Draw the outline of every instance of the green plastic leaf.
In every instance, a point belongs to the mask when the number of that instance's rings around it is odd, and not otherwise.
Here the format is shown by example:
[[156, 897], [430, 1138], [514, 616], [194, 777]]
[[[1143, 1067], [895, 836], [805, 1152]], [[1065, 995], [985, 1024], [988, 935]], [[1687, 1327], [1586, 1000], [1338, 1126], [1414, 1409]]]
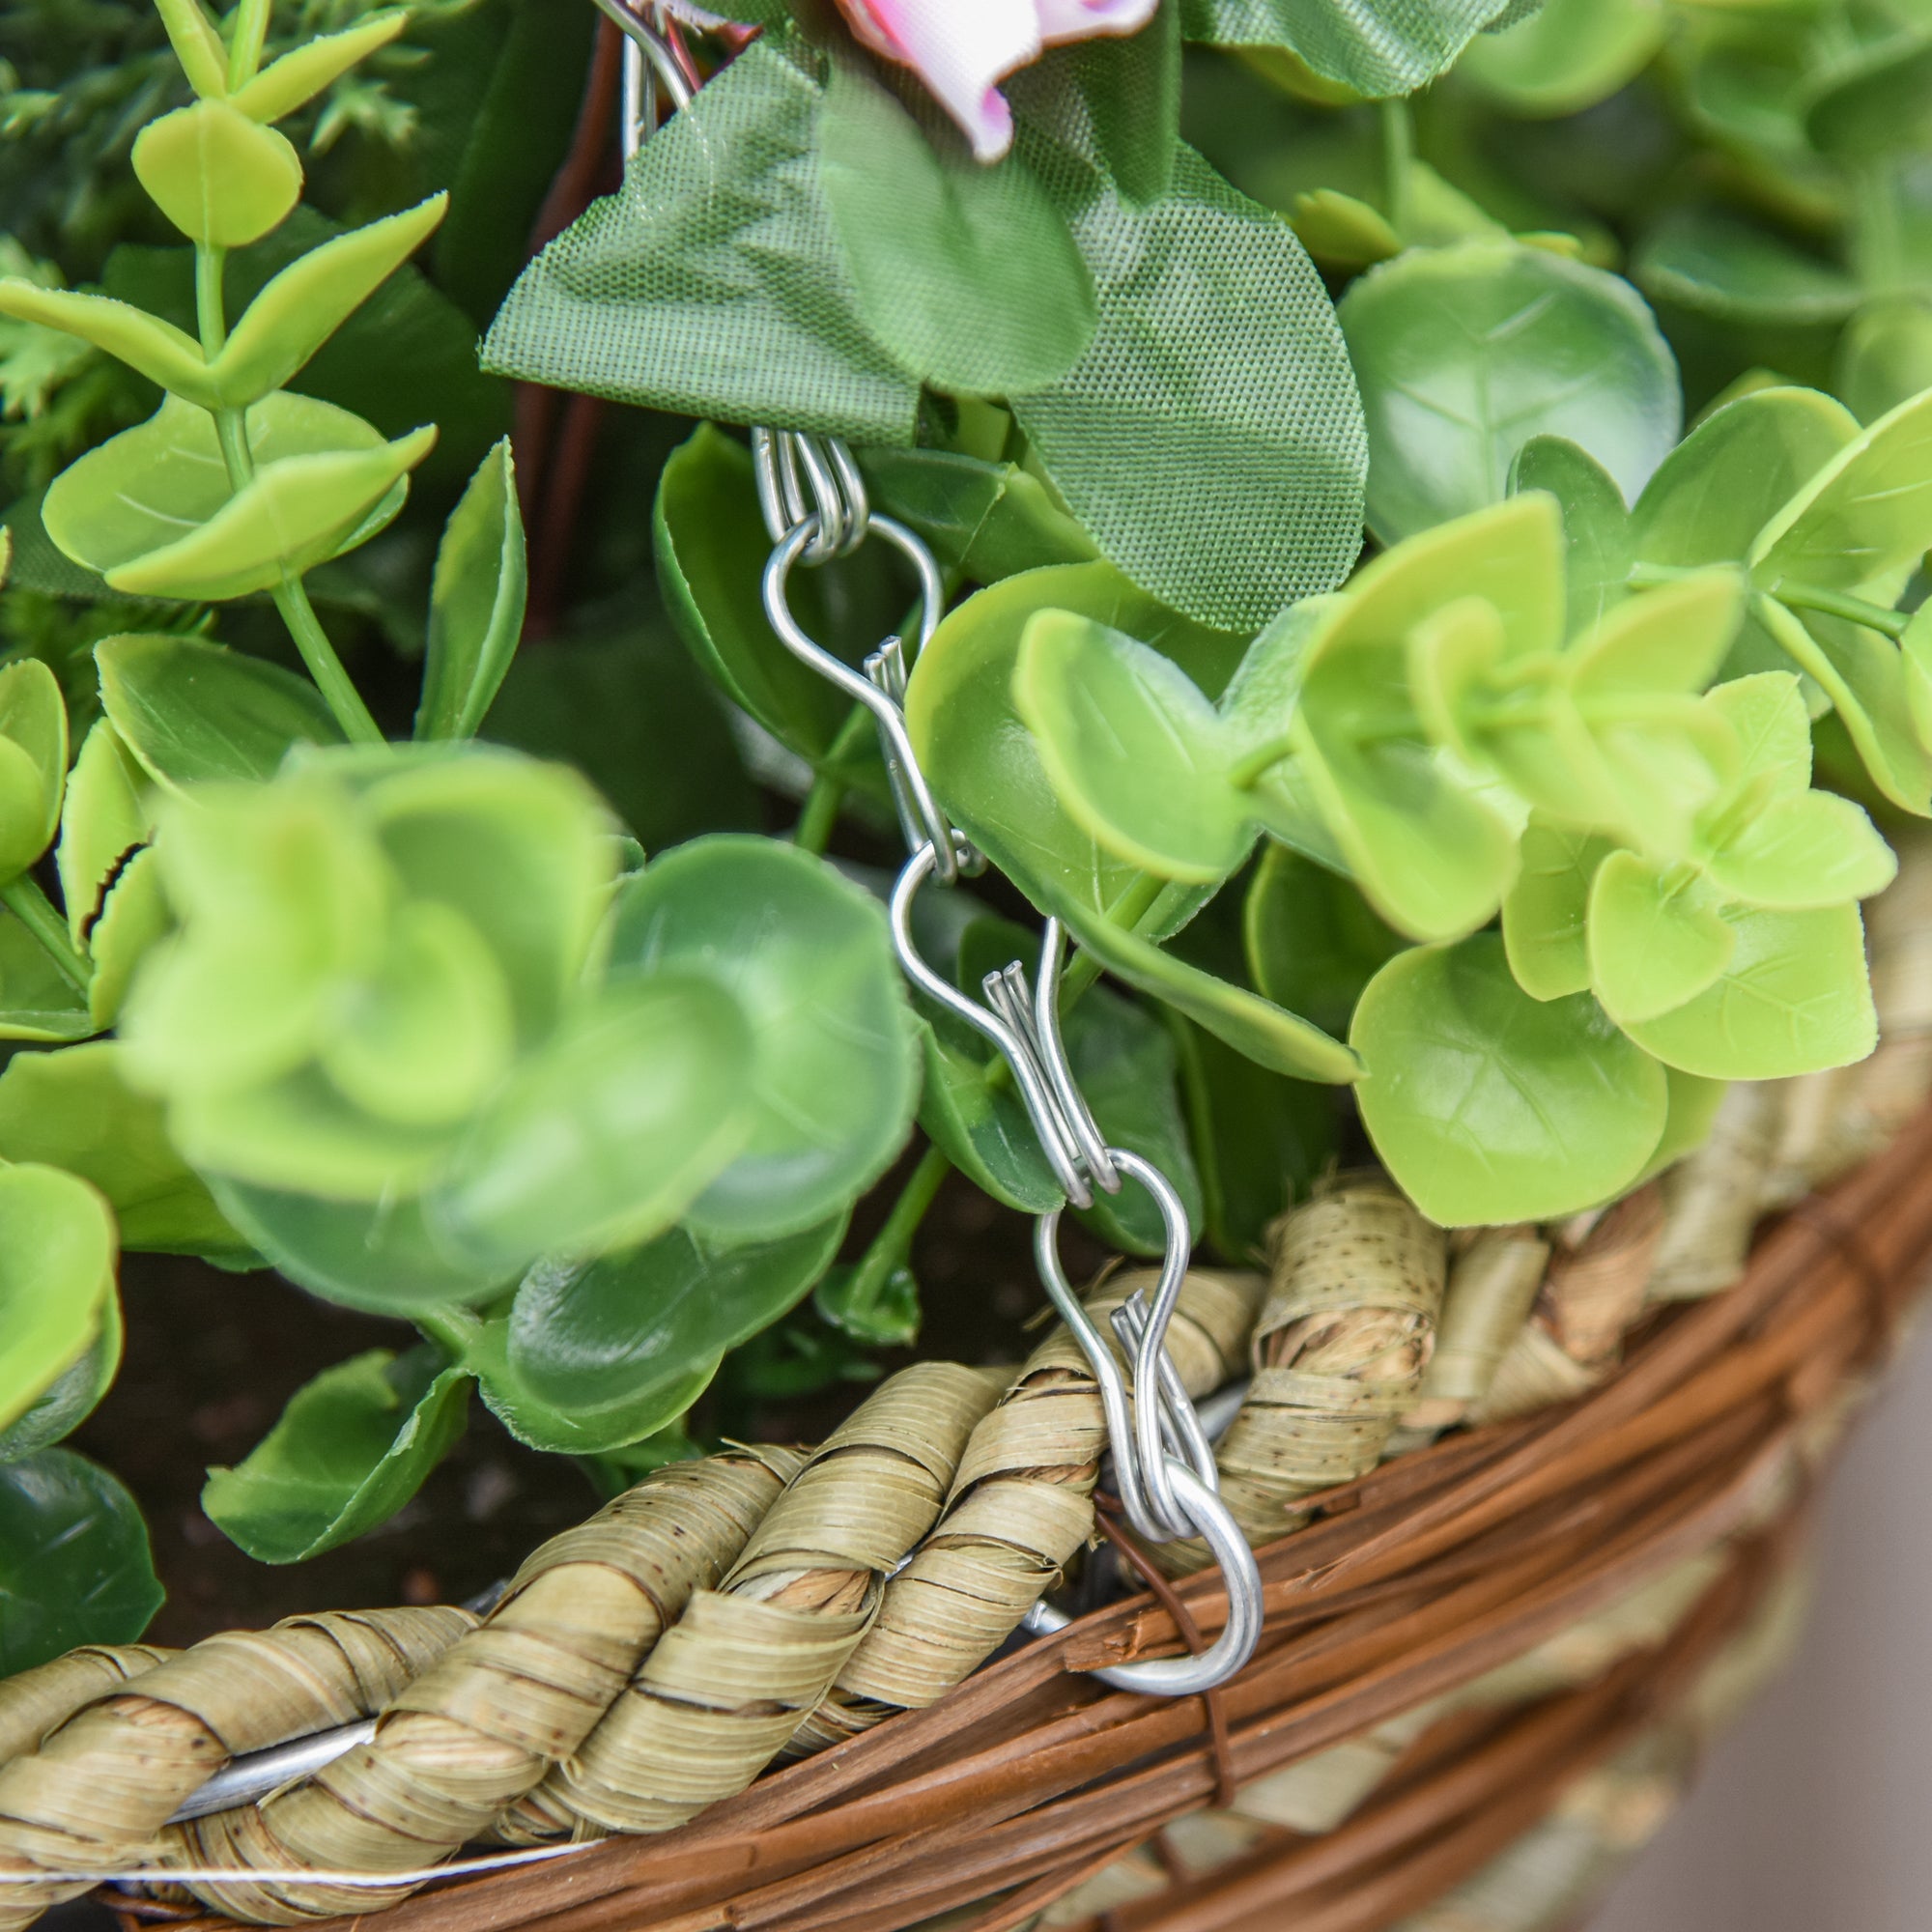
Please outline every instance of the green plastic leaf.
[[1525, 117], [1571, 115], [1607, 99], [1635, 77], [1663, 44], [1665, 12], [1661, 0], [1548, 0], [1529, 16], [1500, 33], [1492, 30], [1472, 41], [1457, 65], [1458, 78], [1466, 78], [1506, 113]]
[[844, 1234], [842, 1213], [820, 1225], [770, 1241], [721, 1246], [679, 1227], [641, 1246], [582, 1264], [541, 1263], [524, 1279], [510, 1310], [506, 1339], [507, 1359], [524, 1390], [546, 1404], [585, 1421], [597, 1411], [634, 1406], [668, 1385], [679, 1384], [795, 1307], [829, 1265]]
[[1388, 544], [1502, 497], [1515, 453], [1533, 437], [1555, 434], [1578, 445], [1605, 469], [1627, 500], [1634, 497], [1675, 443], [1682, 416], [1676, 365], [1646, 306], [1627, 282], [1582, 263], [1504, 242], [1477, 241], [1439, 250], [1413, 250], [1370, 271], [1351, 286], [1339, 310], [1368, 421], [1370, 467], [1368, 524]]
[[1736, 930], [1736, 947], [1728, 969], [1708, 990], [1667, 1014], [1629, 1028], [1632, 1038], [1674, 1067], [1717, 1080], [1784, 1078], [1857, 1062], [1870, 1052], [1876, 1040], [1876, 1023], [1866, 973], [1861, 923], [1855, 903], [1800, 912], [1775, 912], [1727, 907], [1723, 915]]
[[72, 1046], [58, 1052], [16, 1052], [0, 1077], [0, 1158], [10, 1162], [39, 1162], [79, 1177], [107, 1199], [125, 1249], [220, 1256], [224, 1261], [247, 1255], [248, 1245], [217, 1209], [205, 1184], [186, 1165], [168, 1139], [159, 1103], [132, 1090], [122, 1076], [120, 1047], [102, 1042]]
[[1916, 297], [1869, 301], [1853, 316], [1840, 336], [1834, 357], [1833, 388], [1861, 423], [1871, 424], [1910, 398], [1932, 386], [1932, 309]]
[[1638, 1178], [1640, 1181], [1663, 1171], [1706, 1141], [1729, 1083], [1705, 1079], [1666, 1065], [1669, 1102], [1665, 1124], [1657, 1148]]
[[30, 1163], [0, 1167], [0, 1428], [15, 1421], [89, 1349], [103, 1324], [105, 1305], [115, 1293], [117, 1247], [114, 1218], [104, 1198], [85, 1180], [50, 1166]]
[[1733, 327], [1833, 325], [1845, 319], [1859, 306], [1863, 293], [1857, 279], [1834, 265], [1796, 247], [1767, 229], [1715, 210], [1690, 207], [1668, 213], [1646, 237], [1634, 264], [1634, 277], [1652, 298]]
[[1709, 987], [1723, 973], [1735, 952], [1735, 932], [1719, 912], [1719, 898], [1692, 872], [1681, 877], [1630, 851], [1612, 853], [1595, 871], [1588, 908], [1588, 943], [1592, 989], [1609, 1016], [1625, 1027], [1672, 1011]]
[[146, 1529], [132, 1496], [104, 1469], [67, 1449], [51, 1448], [0, 1468], [0, 1675], [10, 1675], [49, 1662], [79, 1644], [131, 1642], [139, 1637], [165, 1597], [155, 1572]]
[[0, 884], [13, 880], [43, 856], [59, 829], [69, 753], [67, 714], [58, 680], [43, 660], [26, 657], [0, 668]]
[[428, 1200], [431, 1222], [453, 1255], [483, 1269], [522, 1264], [550, 1252], [581, 1254], [650, 1238], [673, 1223], [747, 1145], [757, 1125], [756, 1036], [738, 1001], [708, 978], [664, 972], [613, 984], [567, 1017], [545, 1048], [522, 1062], [468, 1130]]
[[1035, 176], [1016, 154], [985, 165], [951, 128], [922, 125], [853, 62], [833, 63], [822, 127], [820, 184], [869, 331], [907, 372], [943, 389], [977, 395], [1014, 395], [1049, 384], [1074, 364], [1094, 335], [1096, 313], [1093, 280], [1064, 218]]
[[1063, 498], [1112, 562], [1144, 590], [1203, 624], [1254, 630], [1295, 598], [1328, 590], [1344, 577], [1358, 554], [1365, 454], [1360, 410], [1334, 313], [1320, 277], [1289, 224], [1235, 191], [1190, 149], [1179, 149], [1170, 193], [1142, 210], [1106, 191], [1074, 213], [1074, 233], [1099, 282], [1099, 326], [1081, 359], [1055, 384], [1014, 399], [1013, 409]]
[[642, 147], [618, 193], [599, 201], [529, 266], [496, 316], [483, 349], [484, 368], [498, 374], [710, 419], [823, 432], [862, 443], [912, 443], [920, 386], [872, 337], [836, 232], [819, 166], [826, 99], [820, 87], [766, 36], [751, 45]]
[[117, 734], [150, 778], [169, 790], [209, 781], [270, 779], [294, 746], [340, 743], [340, 729], [311, 683], [280, 668], [196, 639], [130, 634], [108, 638], [96, 647], [103, 707]]
[[1411, 949], [1385, 965], [1361, 998], [1350, 1037], [1367, 1068], [1357, 1091], [1363, 1121], [1383, 1162], [1423, 1213], [1448, 1227], [1548, 1218], [1592, 1206], [1616, 1194], [1643, 1167], [1663, 1133], [1668, 1104], [1664, 1068], [1618, 1031], [1584, 993], [1539, 1003], [1518, 987], [1496, 936], [1479, 933], [1453, 946]]
[[133, 142], [132, 164], [143, 186], [174, 226], [202, 246], [228, 248], [244, 246], [277, 225], [295, 206], [302, 185], [302, 168], [292, 144], [222, 100], [203, 99], [152, 122]]
[[1261, 994], [1337, 1036], [1345, 1035], [1359, 995], [1377, 971], [1406, 945], [1404, 939], [1380, 919], [1352, 882], [1278, 843], [1265, 849], [1250, 880], [1243, 910], [1243, 938], [1248, 968]]
[[1756, 906], [1786, 910], [1805, 910], [1871, 896], [1889, 885], [1897, 871], [1896, 861], [1863, 809], [1851, 800], [1824, 791], [1808, 791], [1770, 801], [1705, 861], [1711, 881], [1730, 896]]
[[[307, 40], [259, 71], [229, 98], [234, 108], [259, 123], [273, 123], [295, 111], [377, 49], [398, 38], [410, 19], [407, 8], [374, 10], [347, 30]], [[175, 5], [194, 5], [196, 0], [175, 0]]]
[[447, 207], [447, 195], [435, 195], [413, 208], [339, 235], [299, 256], [266, 284], [242, 315], [207, 372], [208, 397], [190, 397], [211, 407], [250, 407], [290, 381], [342, 325], [436, 230]]
[[658, 859], [622, 887], [613, 911], [608, 949], [610, 981], [664, 973], [705, 977], [728, 995], [749, 1021], [753, 1044], [750, 1085], [753, 1118], [748, 1137], [730, 1164], [703, 1188], [682, 1217], [693, 1234], [713, 1242], [769, 1240], [820, 1225], [871, 1185], [901, 1148], [917, 1102], [918, 1065], [887, 923], [877, 901], [807, 851], [760, 838], [724, 835], [693, 841]]
[[920, 1283], [907, 1264], [869, 1264], [870, 1253], [864, 1262], [831, 1268], [813, 1291], [813, 1309], [822, 1321], [861, 1344], [880, 1348], [905, 1348], [917, 1342], [922, 1321]]
[[1182, 0], [1182, 28], [1188, 39], [1241, 46], [1290, 49], [1319, 74], [1371, 98], [1410, 93], [1446, 70], [1497, 12], [1496, 0], [1362, 0], [1342, 9], [1325, 0]]
[[1809, 102], [1804, 124], [1810, 139], [1821, 152], [1846, 162], [1868, 161], [1887, 153], [1921, 150], [1932, 128], [1926, 104], [1927, 89], [1932, 86], [1932, 44], [1923, 9], [1901, 11], [1916, 31], [1879, 37], [1827, 71]]
[[284, 568], [298, 572], [375, 533], [402, 503], [397, 486], [435, 440], [429, 429], [388, 444], [361, 419], [311, 398], [278, 391], [247, 412], [247, 435], [258, 468], [241, 493], [231, 492], [213, 417], [170, 396], [156, 416], [93, 450], [63, 472], [46, 496], [42, 511], [47, 533], [64, 554], [129, 595], [205, 598], [239, 596], [278, 583]]
[[1240, 639], [1194, 625], [1137, 589], [1110, 565], [1096, 563], [1032, 570], [984, 589], [950, 612], [913, 668], [907, 698], [907, 722], [917, 754], [947, 809], [995, 863], [1037, 900], [1049, 890], [1101, 913], [1141, 882], [1140, 870], [1104, 851], [1062, 806], [1032, 737], [1016, 709], [1011, 687], [1027, 625], [1041, 611], [1067, 611], [1130, 637], [1174, 662], [1208, 697], [1220, 694], [1243, 654]]
[[949, 451], [882, 449], [866, 452], [863, 464], [873, 504], [908, 525], [931, 546], [940, 563], [983, 585], [1024, 571], [1055, 564], [1089, 561], [1099, 554], [1089, 535], [1055, 500], [1040, 479], [1015, 463], [997, 463]]
[[125, 1345], [124, 1322], [118, 1295], [109, 1295], [103, 1304], [100, 1326], [89, 1348], [14, 1422], [0, 1432], [0, 1464], [14, 1463], [33, 1456], [71, 1434], [100, 1402], [118, 1375]]
[[648, 1384], [635, 1399], [589, 1410], [565, 1409], [545, 1402], [528, 1390], [507, 1357], [509, 1317], [500, 1315], [483, 1323], [465, 1354], [465, 1365], [476, 1378], [484, 1403], [518, 1441], [541, 1451], [591, 1456], [628, 1447], [663, 1431], [683, 1415], [710, 1383], [720, 1365], [716, 1358], [699, 1365], [681, 1378]]
[[1586, 929], [1590, 887], [1600, 864], [1616, 848], [1607, 838], [1532, 815], [1520, 841], [1520, 869], [1501, 903], [1501, 928], [1507, 958], [1519, 985], [1536, 1001], [1555, 1000], [1586, 990], [1591, 982]]
[[213, 1174], [207, 1183], [223, 1215], [251, 1246], [293, 1282], [327, 1300], [377, 1314], [406, 1317], [486, 1297], [501, 1290], [518, 1272], [514, 1265], [491, 1269], [463, 1264], [437, 1243], [426, 1222], [420, 1198], [401, 1198], [369, 1203], [328, 1201], [307, 1193], [263, 1187]]
[[220, 99], [227, 96], [228, 50], [197, 0], [156, 0], [156, 8], [177, 58], [195, 94], [205, 99]]
[[118, 878], [130, 854], [148, 838], [152, 819], [142, 797], [148, 786], [146, 776], [108, 719], [102, 717], [90, 730], [68, 779], [56, 865], [71, 938], [80, 946], [100, 912], [109, 886]]
[[928, 1137], [972, 1182], [1007, 1208], [1034, 1214], [1047, 1211], [1063, 1196], [1029, 1123], [1025, 1108], [1009, 1081], [993, 1082], [990, 1067], [977, 1044], [962, 1037], [964, 1030], [936, 1017], [919, 1020], [918, 1031], [924, 1058], [924, 1078], [918, 1121]]
[[511, 447], [505, 439], [486, 458], [446, 525], [438, 555], [431, 602], [429, 639], [414, 735], [419, 739], [469, 738], [479, 729], [507, 670], [521, 636], [526, 588], [524, 532], [518, 506]]
[[135, 852], [108, 887], [86, 941], [93, 970], [86, 996], [93, 1031], [105, 1030], [117, 1021], [134, 972], [152, 946], [165, 934], [172, 922], [152, 847]]
[[194, 338], [170, 323], [108, 297], [43, 287], [20, 276], [0, 280], [0, 316], [66, 332], [112, 355], [158, 385], [202, 407], [213, 408], [219, 400], [213, 374]]
[[1403, 250], [1403, 240], [1385, 216], [1370, 204], [1335, 189], [1323, 188], [1295, 194], [1292, 220], [1298, 238], [1317, 261], [1338, 268], [1355, 270], [1394, 257]]
[[200, 1499], [204, 1514], [249, 1556], [269, 1564], [302, 1561], [351, 1541], [389, 1520], [410, 1499], [463, 1431], [469, 1378], [461, 1367], [444, 1367], [439, 1350], [425, 1344], [400, 1356], [376, 1349], [324, 1371], [295, 1394], [269, 1434], [237, 1467], [212, 1469]]
[[1623, 597], [1634, 554], [1631, 520], [1618, 486], [1594, 457], [1565, 438], [1538, 435], [1520, 447], [1510, 469], [1509, 493], [1542, 489], [1556, 497], [1563, 519], [1568, 630], [1573, 636], [1586, 629]]
[[80, 1039], [98, 1030], [85, 996], [71, 984], [42, 944], [14, 915], [0, 913], [0, 1040], [67, 1041]]

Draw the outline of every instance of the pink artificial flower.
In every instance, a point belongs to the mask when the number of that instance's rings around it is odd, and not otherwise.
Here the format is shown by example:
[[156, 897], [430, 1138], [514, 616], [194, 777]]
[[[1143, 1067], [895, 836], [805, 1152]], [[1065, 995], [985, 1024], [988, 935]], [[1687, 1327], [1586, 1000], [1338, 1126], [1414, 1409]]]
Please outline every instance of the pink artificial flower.
[[1012, 124], [1009, 105], [994, 83], [1037, 59], [1048, 44], [1105, 35], [1129, 36], [1148, 24], [1159, 0], [838, 0], [858, 39], [876, 52], [914, 71], [969, 139], [977, 158], [985, 163], [999, 158], [1011, 143]]

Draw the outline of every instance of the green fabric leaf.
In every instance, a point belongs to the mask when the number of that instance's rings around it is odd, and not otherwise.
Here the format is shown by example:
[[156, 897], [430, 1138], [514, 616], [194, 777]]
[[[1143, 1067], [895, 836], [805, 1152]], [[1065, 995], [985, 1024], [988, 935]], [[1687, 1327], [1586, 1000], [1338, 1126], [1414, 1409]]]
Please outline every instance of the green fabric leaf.
[[1644, 1166], [1664, 1129], [1668, 1101], [1664, 1068], [1614, 1028], [1585, 993], [1539, 1003], [1516, 985], [1497, 936], [1479, 933], [1453, 946], [1411, 949], [1385, 965], [1361, 999], [1350, 1036], [1367, 1069], [1357, 1091], [1363, 1121], [1383, 1162], [1424, 1214], [1447, 1227], [1550, 1218], [1613, 1197]]
[[51, 1448], [0, 1468], [0, 1677], [34, 1667], [83, 1644], [130, 1642], [138, 1638], [164, 1599], [138, 1507], [124, 1487], [102, 1468], [67, 1449]]
[[248, 1244], [219, 1212], [202, 1180], [188, 1167], [168, 1139], [159, 1104], [128, 1088], [120, 1070], [121, 1048], [101, 1041], [52, 1052], [16, 1053], [0, 1075], [0, 1160], [45, 1163], [80, 1177], [104, 1196], [114, 1210], [121, 1245], [126, 1249], [217, 1256], [229, 1262], [248, 1256]]
[[1563, 519], [1568, 632], [1574, 636], [1596, 622], [1609, 607], [1622, 599], [1634, 556], [1631, 521], [1620, 490], [1599, 462], [1577, 444], [1561, 437], [1538, 436], [1521, 444], [1511, 465], [1508, 487], [1510, 495], [1538, 488], [1555, 497]]
[[1343, 8], [1328, 0], [1181, 0], [1182, 30], [1190, 40], [1255, 47], [1286, 47], [1324, 77], [1371, 98], [1410, 93], [1444, 71], [1498, 11], [1496, 0], [1361, 0]]
[[1095, 318], [1094, 282], [1063, 216], [1017, 154], [986, 166], [976, 160], [961, 137], [930, 117], [920, 123], [854, 62], [833, 63], [820, 137], [820, 184], [867, 329], [901, 367], [923, 383], [971, 395], [1011, 395], [1041, 387], [1066, 373], [1094, 336]]
[[526, 269], [489, 328], [482, 360], [490, 372], [690, 415], [827, 433], [862, 443], [912, 443], [920, 386], [872, 338], [837, 236], [819, 168], [824, 97], [816, 82], [765, 38], [748, 48], [639, 150], [618, 193], [597, 202]]
[[506, 1358], [524, 1390], [543, 1403], [587, 1423], [600, 1411], [635, 1406], [671, 1385], [678, 1385], [795, 1307], [830, 1264], [845, 1231], [843, 1214], [776, 1240], [728, 1245], [708, 1242], [681, 1226], [639, 1247], [582, 1265], [540, 1263], [521, 1284], [507, 1321]]
[[1509, 242], [1477, 241], [1439, 250], [1412, 250], [1354, 282], [1339, 310], [1366, 411], [1370, 462], [1368, 524], [1388, 544], [1502, 497], [1515, 453], [1534, 436], [1564, 436], [1602, 465], [1626, 498], [1634, 498], [1675, 443], [1682, 416], [1676, 365], [1646, 306], [1629, 284], [1598, 269]]
[[1319, 275], [1288, 223], [1235, 191], [1190, 148], [1179, 148], [1169, 193], [1141, 210], [1061, 163], [1058, 191], [1100, 289], [1100, 319], [1091, 346], [1063, 379], [1014, 401], [1014, 411], [1063, 497], [1110, 560], [1145, 591], [1203, 624], [1254, 630], [1293, 599], [1327, 590], [1343, 578], [1358, 554], [1365, 453], [1359, 400], [1332, 308]]
[[720, 836], [691, 842], [657, 860], [620, 889], [608, 936], [609, 982], [667, 973], [707, 978], [727, 995], [748, 1020], [753, 1044], [749, 1078], [753, 1123], [730, 1164], [706, 1183], [682, 1217], [692, 1235], [716, 1244], [775, 1239], [821, 1225], [870, 1187], [904, 1144], [918, 1095], [918, 1065], [887, 922], [875, 899], [810, 853], [763, 838]]
[[1801, 912], [1775, 912], [1727, 907], [1723, 915], [1736, 930], [1736, 946], [1728, 969], [1708, 990], [1664, 1015], [1629, 1028], [1632, 1038], [1671, 1065], [1714, 1080], [1785, 1078], [1857, 1062], [1870, 1052], [1876, 1040], [1876, 1023], [1866, 973], [1861, 923], [1855, 903]]
[[524, 536], [508, 439], [498, 442], [478, 469], [445, 526], [435, 568], [422, 692], [413, 733], [418, 740], [468, 738], [477, 733], [509, 667], [521, 636], [527, 584]]
[[105, 1305], [116, 1293], [117, 1241], [113, 1217], [103, 1197], [87, 1181], [54, 1167], [29, 1163], [0, 1167], [0, 1429], [15, 1421], [89, 1349], [103, 1324]]
[[441, 1366], [440, 1352], [426, 1344], [400, 1356], [376, 1349], [325, 1371], [295, 1393], [270, 1432], [237, 1467], [212, 1469], [200, 1499], [205, 1515], [249, 1556], [268, 1563], [299, 1562], [345, 1544], [386, 1521], [410, 1499], [463, 1431], [469, 1378], [462, 1368]]
[[1652, 298], [1729, 325], [1818, 326], [1840, 323], [1860, 305], [1863, 293], [1857, 279], [1835, 266], [1790, 244], [1770, 231], [1717, 210], [1692, 207], [1667, 213], [1645, 237], [1633, 266], [1634, 278]]
[[195, 638], [128, 634], [104, 639], [96, 648], [103, 708], [117, 734], [150, 778], [169, 791], [207, 781], [270, 779], [294, 746], [339, 744], [341, 731], [311, 683], [286, 669]]

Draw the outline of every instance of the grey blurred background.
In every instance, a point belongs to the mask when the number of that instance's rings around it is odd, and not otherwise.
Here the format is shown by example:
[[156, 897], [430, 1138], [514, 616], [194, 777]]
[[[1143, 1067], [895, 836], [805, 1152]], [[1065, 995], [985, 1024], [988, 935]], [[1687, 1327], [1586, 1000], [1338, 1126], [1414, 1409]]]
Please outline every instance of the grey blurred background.
[[1788, 1670], [1715, 1748], [1692, 1792], [1591, 1925], [1591, 1932], [1932, 1932], [1932, 1334], [1920, 1332], [1909, 1343], [1885, 1390], [1862, 1418], [1824, 1497], [1811, 1625]]

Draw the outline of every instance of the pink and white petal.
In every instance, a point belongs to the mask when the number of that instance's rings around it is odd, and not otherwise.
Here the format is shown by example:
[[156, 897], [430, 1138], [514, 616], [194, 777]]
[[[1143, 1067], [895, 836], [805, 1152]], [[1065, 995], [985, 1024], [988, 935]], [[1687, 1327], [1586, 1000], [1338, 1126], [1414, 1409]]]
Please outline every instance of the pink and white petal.
[[1159, 0], [1035, 0], [1040, 40], [1048, 44], [1099, 36], [1127, 36], [1136, 33], [1150, 21], [1157, 11]]
[[1011, 113], [994, 86], [998, 79], [1037, 58], [1041, 50], [1034, 0], [839, 0], [858, 39], [875, 51], [913, 70], [968, 138], [979, 160], [993, 160], [1005, 152], [1011, 139]]

